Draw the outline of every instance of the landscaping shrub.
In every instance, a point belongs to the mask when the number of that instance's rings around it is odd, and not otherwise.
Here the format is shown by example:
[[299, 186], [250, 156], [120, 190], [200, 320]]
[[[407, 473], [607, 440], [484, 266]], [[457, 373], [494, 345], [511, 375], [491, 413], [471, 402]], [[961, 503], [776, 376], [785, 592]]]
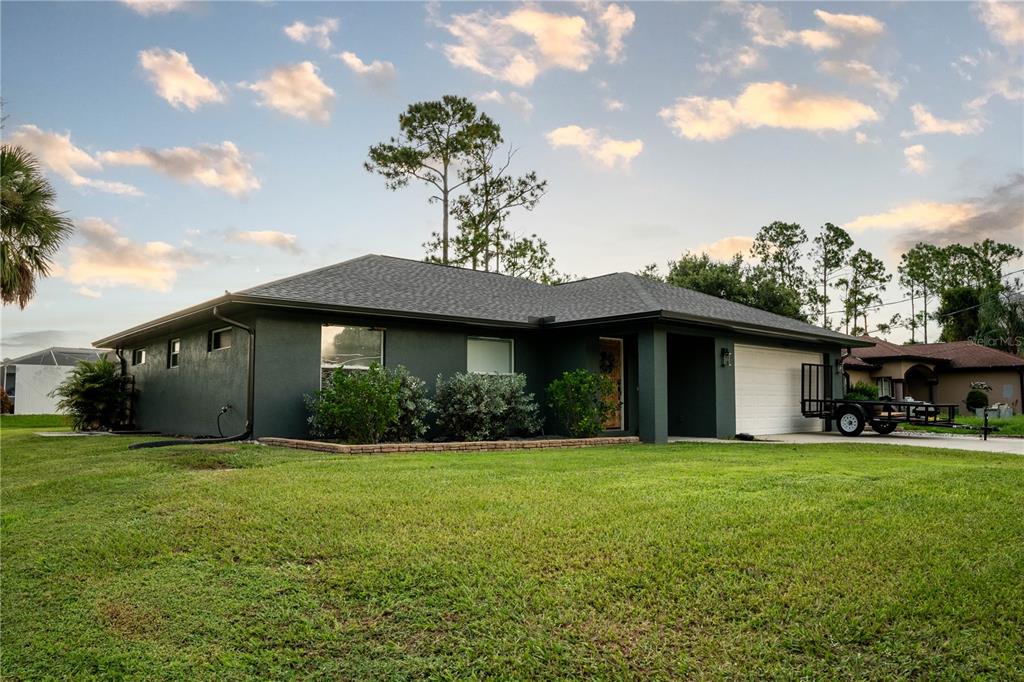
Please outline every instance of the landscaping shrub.
[[397, 423], [399, 413], [398, 396], [400, 381], [374, 362], [366, 371], [353, 371], [337, 369], [326, 384], [314, 395], [305, 397], [311, 431], [317, 437], [338, 439], [352, 443], [379, 443], [385, 433]]
[[92, 362], [80, 361], [63, 382], [50, 394], [60, 399], [57, 404], [58, 410], [68, 415], [74, 430], [109, 430], [123, 426], [127, 417], [129, 400], [127, 378], [121, 375], [118, 365], [102, 358]]
[[390, 372], [399, 380], [397, 393], [398, 405], [398, 418], [385, 434], [384, 441], [389, 442], [408, 442], [421, 438], [427, 430], [426, 418], [433, 410], [433, 401], [427, 397], [426, 382], [410, 373], [405, 367], [399, 366]]
[[0, 414], [13, 414], [13, 403], [5, 389], [0, 386]]
[[867, 400], [869, 401], [878, 400], [878, 390], [876, 385], [866, 382], [858, 381], [845, 393], [845, 399], [850, 400]]
[[460, 373], [446, 379], [438, 375], [435, 399], [438, 429], [447, 437], [457, 440], [473, 441], [502, 439], [509, 436], [533, 434], [541, 428], [539, 409], [532, 394], [526, 393], [526, 375], [495, 375]]
[[425, 382], [409, 373], [405, 367], [383, 368], [375, 362], [368, 370], [351, 370], [337, 369], [317, 393], [305, 398], [311, 432], [316, 437], [342, 440], [349, 443], [405, 442], [421, 437], [426, 430], [425, 420], [432, 408], [432, 403], [426, 396]]
[[611, 378], [603, 374], [591, 372], [584, 369], [564, 372], [561, 377], [552, 381], [548, 386], [546, 392], [548, 404], [565, 434], [572, 437], [592, 437], [602, 431], [604, 422], [618, 410], [616, 399], [616, 387]]
[[974, 389], [969, 391], [964, 402], [969, 409], [973, 410], [988, 407], [989, 401], [987, 394], [982, 390]]

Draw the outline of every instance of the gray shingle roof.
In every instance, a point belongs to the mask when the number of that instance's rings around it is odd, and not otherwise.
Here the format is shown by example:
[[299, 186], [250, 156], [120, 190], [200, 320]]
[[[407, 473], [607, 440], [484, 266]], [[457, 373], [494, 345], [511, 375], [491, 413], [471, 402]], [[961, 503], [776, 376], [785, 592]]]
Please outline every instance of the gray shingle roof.
[[855, 338], [788, 318], [686, 289], [648, 280], [629, 273], [618, 273], [551, 286], [503, 275], [379, 255], [369, 255], [243, 290], [237, 294], [293, 302], [375, 310], [414, 315], [477, 319], [483, 321], [526, 324], [537, 322], [537, 318], [554, 317], [554, 324], [636, 315], [665, 315], [689, 320], [771, 330], [862, 345]]

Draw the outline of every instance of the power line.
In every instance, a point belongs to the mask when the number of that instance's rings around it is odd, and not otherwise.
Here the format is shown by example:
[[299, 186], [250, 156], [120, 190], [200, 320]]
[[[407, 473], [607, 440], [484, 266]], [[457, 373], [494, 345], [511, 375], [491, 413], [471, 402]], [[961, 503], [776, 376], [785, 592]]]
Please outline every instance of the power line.
[[[863, 312], [870, 312], [887, 306], [894, 305], [911, 301], [911, 297], [899, 300], [881, 303], [863, 308]], [[942, 315], [944, 317], [975, 308], [980, 306], [980, 304]], [[1024, 268], [1001, 275], [1002, 280], [1012, 275], [1024, 272]], [[844, 314], [846, 310], [834, 310], [826, 314]], [[915, 300], [920, 297], [914, 297]]]

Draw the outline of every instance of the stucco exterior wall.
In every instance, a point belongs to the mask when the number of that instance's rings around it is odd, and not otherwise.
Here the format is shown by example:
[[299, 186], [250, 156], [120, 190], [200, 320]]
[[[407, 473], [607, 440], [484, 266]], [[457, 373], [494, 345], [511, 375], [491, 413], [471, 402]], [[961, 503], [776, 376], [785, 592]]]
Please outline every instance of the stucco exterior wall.
[[[231, 348], [207, 351], [208, 331], [225, 327], [223, 323], [212, 323], [190, 328], [174, 334], [150, 339], [144, 344], [134, 346], [146, 350], [145, 364], [131, 366], [131, 349], [125, 349], [128, 373], [135, 376], [136, 387], [135, 422], [137, 428], [172, 434], [207, 436], [218, 436], [217, 417], [222, 406], [230, 404], [230, 410], [221, 417], [221, 426], [225, 436], [240, 433], [244, 429], [246, 401], [248, 335], [240, 330], [234, 330]], [[167, 367], [168, 343], [173, 337], [181, 340], [178, 367]]]
[[439, 374], [446, 377], [467, 370], [467, 337], [486, 336], [514, 339], [514, 370], [527, 376], [527, 387], [541, 402], [548, 377], [546, 354], [538, 348], [537, 333], [514, 330], [435, 324], [415, 324], [325, 315], [303, 315], [276, 313], [259, 316], [255, 323], [257, 338], [255, 421], [257, 436], [308, 437], [305, 406], [302, 397], [313, 393], [319, 388], [320, 366], [320, 333], [323, 324], [330, 324], [377, 327], [384, 331], [384, 364], [388, 367], [404, 366], [414, 375], [424, 380], [432, 392]]
[[[543, 407], [545, 386], [568, 369], [600, 370], [600, 336], [624, 339], [624, 389], [626, 429], [609, 433], [638, 434], [646, 441], [665, 442], [670, 431], [670, 410], [675, 416], [674, 433], [730, 437], [735, 433], [735, 368], [720, 366], [722, 349], [732, 350], [737, 339], [751, 339], [684, 325], [637, 322], [547, 330], [522, 330], [309, 313], [261, 308], [232, 316], [256, 329], [256, 357], [254, 419], [256, 437], [304, 438], [309, 436], [303, 397], [319, 389], [321, 326], [327, 324], [383, 328], [385, 366], [403, 365], [433, 388], [438, 375], [448, 376], [466, 370], [468, 336], [490, 336], [514, 339], [514, 370], [527, 376], [527, 387]], [[207, 352], [207, 334], [225, 324], [213, 322], [181, 332], [150, 339], [145, 345], [147, 362], [127, 369], [135, 375], [137, 388], [136, 425], [143, 429], [190, 435], [217, 435], [217, 414], [223, 404], [232, 406], [221, 422], [225, 435], [240, 432], [244, 426], [248, 335], [236, 329], [231, 349]], [[689, 342], [668, 344], [669, 334], [703, 337], [700, 357], [691, 357]], [[814, 348], [822, 352], [839, 351], [820, 344], [798, 344], [761, 338], [754, 341], [763, 345]], [[181, 338], [179, 367], [167, 368], [168, 340]], [[669, 352], [683, 355], [672, 360], [692, 365], [681, 376], [670, 376]], [[547, 430], [554, 433], [557, 428], [548, 414]], [[670, 382], [676, 399], [670, 404]]]
[[947, 371], [940, 374], [936, 392], [936, 401], [944, 403], [958, 403], [962, 411], [966, 411], [963, 403], [970, 389], [970, 383], [978, 381], [987, 382], [993, 390], [987, 393], [990, 403], [1005, 403], [1012, 406], [1015, 414], [1020, 414], [1022, 409], [1021, 392], [1021, 376], [1017, 371], [1009, 370], [996, 371], [988, 370], [974, 371], [970, 369], [960, 371]]
[[851, 384], [862, 381], [875, 385], [878, 378], [891, 377], [894, 383], [895, 398], [899, 399], [909, 395], [915, 399], [928, 399], [927, 395], [914, 395], [913, 386], [904, 382], [906, 373], [914, 367], [922, 366], [934, 370], [937, 381], [932, 390], [932, 401], [937, 403], [956, 404], [960, 407], [961, 411], [965, 410], [963, 402], [969, 392], [971, 383], [979, 381], [987, 382], [994, 389], [988, 395], [991, 403], [1001, 402], [1011, 405], [1016, 413], [1021, 413], [1023, 403], [1022, 398], [1021, 374], [1013, 369], [996, 370], [986, 369], [950, 369], [921, 362], [907, 361], [891, 361], [881, 365], [879, 369], [871, 372], [860, 370], [847, 370]]
[[58, 399], [48, 394], [58, 387], [73, 369], [73, 367], [48, 365], [16, 365], [15, 378], [14, 414], [57, 414], [56, 406]]

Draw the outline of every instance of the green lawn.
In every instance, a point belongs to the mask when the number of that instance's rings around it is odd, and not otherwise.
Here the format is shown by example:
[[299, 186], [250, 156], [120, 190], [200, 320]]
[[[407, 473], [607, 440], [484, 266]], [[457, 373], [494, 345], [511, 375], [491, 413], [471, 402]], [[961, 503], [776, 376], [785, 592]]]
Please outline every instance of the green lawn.
[[688, 444], [561, 451], [350, 457], [249, 446], [207, 446], [128, 451], [122, 437], [42, 438], [5, 424], [2, 436], [2, 672], [4, 679], [148, 678], [152, 679], [411, 678], [783, 678], [787, 679], [1022, 678], [1024, 660], [1024, 457], [863, 445]]
[[[1007, 419], [999, 419], [990, 417], [989, 422], [990, 426], [995, 426], [999, 428], [995, 435], [1004, 436], [1024, 436], [1024, 415], [1016, 415]], [[974, 432], [962, 429], [954, 429], [930, 426], [926, 427], [910, 425], [899, 427], [903, 430], [912, 431], [923, 431], [939, 433], [965, 433], [969, 434]], [[984, 422], [983, 418], [962, 415], [956, 418], [956, 423], [974, 427], [981, 427]]]

